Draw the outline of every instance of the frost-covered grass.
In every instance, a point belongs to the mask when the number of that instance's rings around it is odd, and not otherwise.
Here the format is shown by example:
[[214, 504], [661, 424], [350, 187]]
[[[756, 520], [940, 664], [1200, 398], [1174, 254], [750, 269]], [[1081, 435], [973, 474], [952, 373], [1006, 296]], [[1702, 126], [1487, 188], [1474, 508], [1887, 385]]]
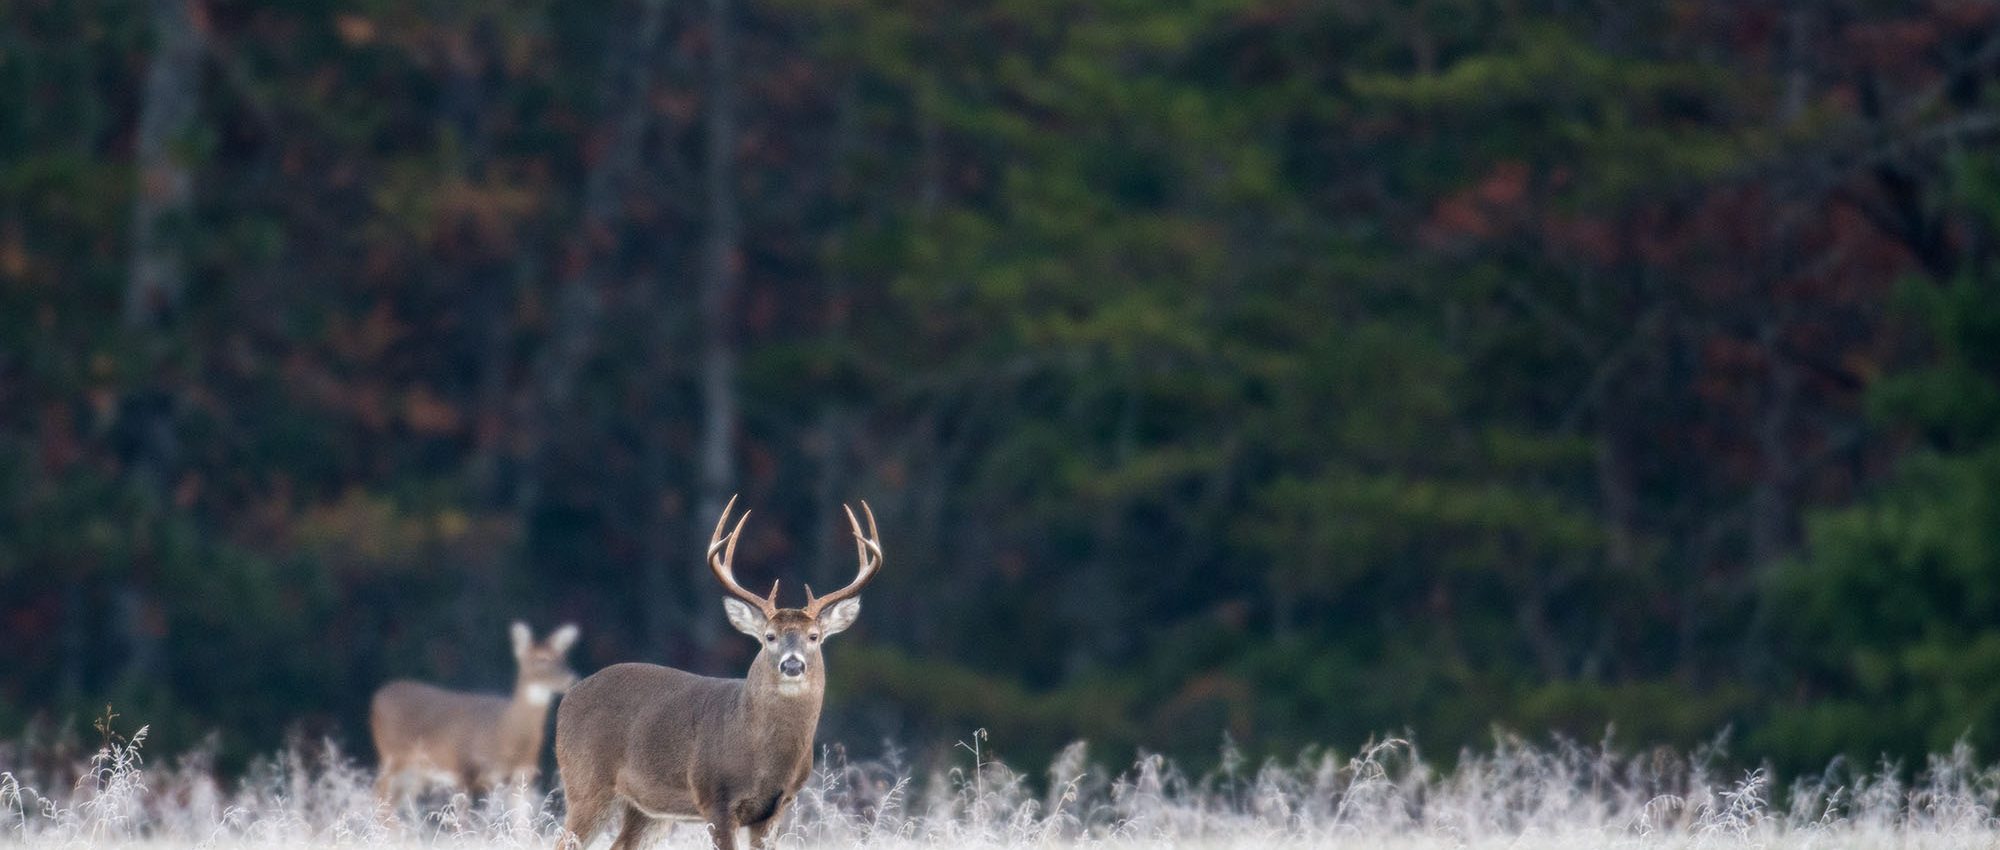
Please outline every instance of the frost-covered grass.
[[[975, 735], [956, 768], [917, 775], [896, 760], [850, 761], [828, 751], [781, 832], [780, 847], [959, 848], [1096, 847], [1609, 848], [1953, 848], [2000, 847], [2000, 766], [1981, 766], [1963, 746], [1913, 772], [1835, 764], [1820, 774], [1779, 782], [1767, 772], [1723, 770], [1712, 751], [1631, 753], [1559, 742], [1542, 746], [1503, 736], [1488, 750], [1461, 753], [1451, 770], [1440, 770], [1400, 739], [1370, 745], [1349, 756], [1317, 751], [1254, 766], [1226, 748], [1220, 768], [1197, 777], [1156, 756], [1113, 772], [1091, 762], [1080, 743], [1063, 752], [1040, 782], [984, 757]], [[0, 842], [35, 848], [553, 847], [560, 820], [560, 793], [539, 796], [519, 788], [478, 801], [440, 794], [395, 811], [375, 803], [370, 773], [333, 747], [293, 748], [258, 764], [240, 781], [224, 786], [199, 754], [156, 767], [143, 759], [143, 729], [128, 739], [113, 738], [69, 778], [56, 769], [0, 764]], [[675, 829], [658, 847], [707, 847], [700, 827]]]

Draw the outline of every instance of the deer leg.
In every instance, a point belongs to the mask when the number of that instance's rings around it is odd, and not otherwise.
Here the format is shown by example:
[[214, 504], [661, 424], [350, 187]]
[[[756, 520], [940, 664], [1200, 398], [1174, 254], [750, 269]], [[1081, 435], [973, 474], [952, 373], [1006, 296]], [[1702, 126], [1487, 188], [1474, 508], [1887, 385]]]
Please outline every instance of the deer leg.
[[390, 760], [385, 759], [379, 768], [378, 777], [375, 784], [375, 792], [379, 803], [393, 805], [396, 801], [394, 795], [397, 775], [400, 771], [400, 767]]
[[623, 821], [620, 832], [612, 844], [609, 850], [643, 850], [659, 822], [634, 806], [626, 805], [623, 811]]
[[718, 805], [709, 816], [708, 831], [716, 850], [736, 850], [735, 833], [737, 823], [727, 807]]
[[774, 816], [763, 821], [748, 826], [749, 847], [753, 850], [765, 850], [768, 845], [768, 833], [775, 827], [778, 818]]
[[577, 789], [566, 789], [567, 811], [563, 830], [557, 845], [557, 850], [584, 850], [602, 829], [609, 813], [606, 796], [576, 793]]
[[764, 850], [768, 845], [768, 835], [778, 824], [792, 800], [791, 795], [785, 795], [778, 798], [767, 814], [758, 822], [747, 824], [749, 835], [749, 843], [752, 850]]

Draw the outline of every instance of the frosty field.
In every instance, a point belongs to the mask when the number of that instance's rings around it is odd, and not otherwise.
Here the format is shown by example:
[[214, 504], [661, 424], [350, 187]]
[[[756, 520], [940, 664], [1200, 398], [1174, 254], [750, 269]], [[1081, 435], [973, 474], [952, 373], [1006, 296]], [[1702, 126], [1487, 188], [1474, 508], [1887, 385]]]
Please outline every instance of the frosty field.
[[[1407, 742], [1392, 739], [1348, 755], [1312, 751], [1290, 760], [1251, 764], [1226, 749], [1219, 769], [1196, 777], [1155, 756], [1115, 771], [1093, 764], [1081, 743], [1068, 748], [1037, 780], [963, 749], [959, 765], [918, 773], [894, 761], [851, 761], [828, 749], [780, 835], [779, 847], [952, 847], [1259, 848], [1263, 847], [1512, 848], [1960, 848], [2000, 846], [2000, 766], [1979, 765], [1965, 746], [1913, 770], [1861, 769], [1838, 761], [1817, 775], [1779, 780], [1763, 770], [1724, 770], [1711, 751], [1620, 753], [1614, 748], [1500, 738], [1488, 749], [1462, 753], [1449, 770], [1439, 769]], [[0, 842], [32, 848], [400, 848], [552, 848], [561, 812], [559, 791], [541, 798], [520, 788], [476, 802], [436, 794], [426, 809], [377, 807], [368, 771], [330, 746], [292, 749], [260, 762], [241, 780], [225, 787], [198, 756], [157, 765], [144, 760], [142, 731], [132, 742], [107, 747], [63, 778], [58, 769], [0, 765]], [[707, 836], [691, 825], [676, 828], [656, 847], [705, 848]]]

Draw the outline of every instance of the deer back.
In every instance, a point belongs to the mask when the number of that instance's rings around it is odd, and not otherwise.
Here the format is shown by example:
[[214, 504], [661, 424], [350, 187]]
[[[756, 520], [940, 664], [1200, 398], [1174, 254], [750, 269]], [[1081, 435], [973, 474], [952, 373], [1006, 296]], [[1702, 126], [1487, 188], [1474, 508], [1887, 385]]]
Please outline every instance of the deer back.
[[505, 696], [459, 692], [412, 680], [391, 681], [378, 690], [371, 704], [370, 727], [381, 760], [406, 768], [426, 766], [450, 773], [487, 773], [522, 762], [520, 753], [538, 748], [542, 732], [539, 717], [530, 725], [514, 707], [515, 700]]

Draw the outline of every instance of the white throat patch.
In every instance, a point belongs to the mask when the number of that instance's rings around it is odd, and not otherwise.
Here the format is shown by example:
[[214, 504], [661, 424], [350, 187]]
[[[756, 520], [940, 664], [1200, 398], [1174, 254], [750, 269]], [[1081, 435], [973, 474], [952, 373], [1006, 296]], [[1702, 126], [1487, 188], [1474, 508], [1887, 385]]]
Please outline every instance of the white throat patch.
[[541, 685], [529, 685], [524, 690], [524, 699], [532, 705], [545, 706], [549, 704], [554, 693], [549, 687]]
[[777, 684], [777, 692], [782, 696], [799, 696], [805, 694], [809, 689], [808, 682], [804, 677], [792, 678], [780, 677]]

